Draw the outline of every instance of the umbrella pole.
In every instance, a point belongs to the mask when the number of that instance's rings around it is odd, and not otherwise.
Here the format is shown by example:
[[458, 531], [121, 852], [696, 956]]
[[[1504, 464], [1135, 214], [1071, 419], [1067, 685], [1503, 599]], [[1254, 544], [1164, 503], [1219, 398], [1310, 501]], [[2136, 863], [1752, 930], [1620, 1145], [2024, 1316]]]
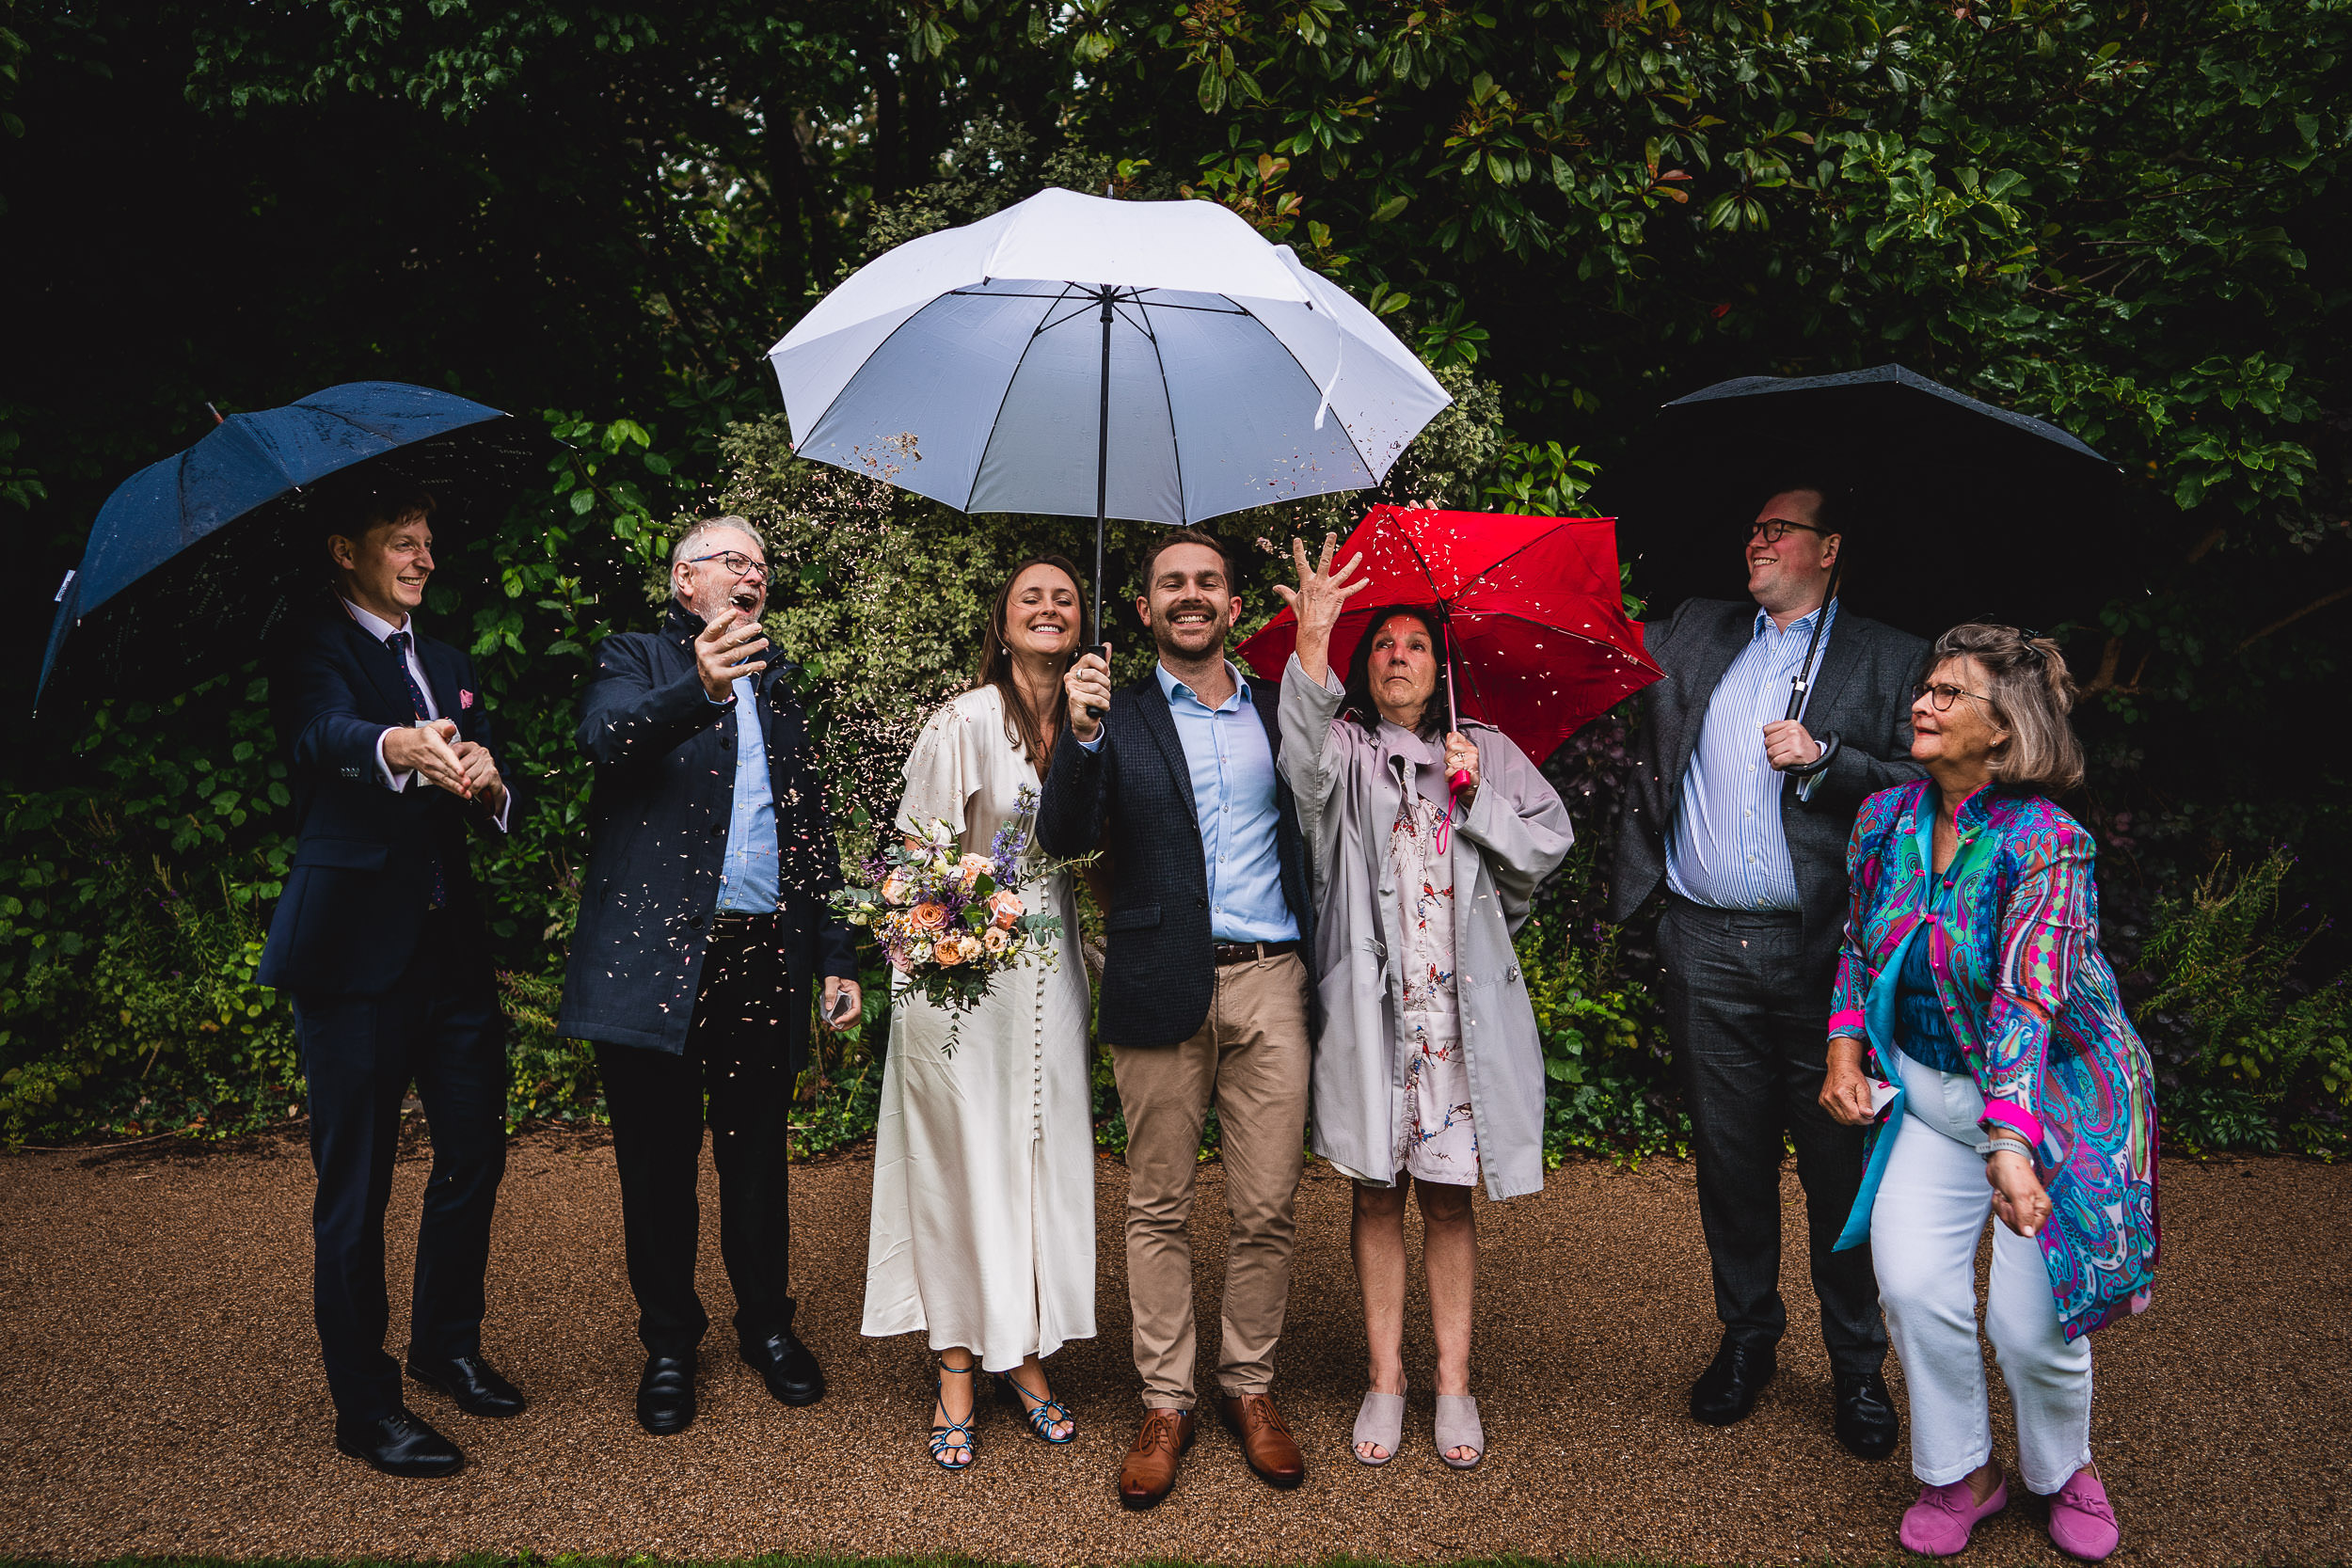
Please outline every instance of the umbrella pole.
[[1797, 720], [1802, 716], [1809, 695], [1814, 663], [1828, 619], [1828, 608], [1835, 601], [1842, 570], [1842, 554], [1834, 563], [1823, 600], [1809, 640], [1805, 657], [1792, 683], [1792, 689], [1785, 719]]
[[[1098, 445], [1097, 503], [1093, 595], [1094, 605], [1093, 625], [1098, 639], [1107, 650], [1103, 610], [1106, 509], [1110, 356], [1113, 314], [1111, 288], [1107, 285], [1102, 290], [1100, 318], [1102, 330]], [[1089, 709], [1097, 720], [1104, 716], [1102, 709]]]

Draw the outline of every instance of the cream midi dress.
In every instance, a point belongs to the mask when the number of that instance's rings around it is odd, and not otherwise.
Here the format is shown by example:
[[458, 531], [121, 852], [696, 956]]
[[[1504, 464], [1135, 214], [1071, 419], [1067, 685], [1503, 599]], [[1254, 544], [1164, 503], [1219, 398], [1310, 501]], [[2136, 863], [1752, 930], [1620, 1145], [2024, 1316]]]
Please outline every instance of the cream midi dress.
[[[1004, 1370], [1095, 1333], [1094, 1162], [1088, 1061], [1089, 986], [1080, 953], [1071, 877], [1067, 873], [1022, 887], [1032, 911], [1058, 914], [1063, 926], [1054, 967], [1033, 959], [1002, 974], [972, 1012], [951, 1016], [897, 982], [879, 1117], [863, 1333], [875, 1338], [924, 1330], [931, 1349], [970, 1348], [988, 1370]], [[1039, 773], [1007, 732], [1000, 693], [984, 687], [960, 695], [928, 721], [906, 765], [901, 829], [945, 820], [959, 831], [964, 850], [986, 854], [998, 829], [1017, 814], [1020, 790], [1040, 788]], [[952, 1054], [946, 1052], [951, 1020], [957, 1022]]]

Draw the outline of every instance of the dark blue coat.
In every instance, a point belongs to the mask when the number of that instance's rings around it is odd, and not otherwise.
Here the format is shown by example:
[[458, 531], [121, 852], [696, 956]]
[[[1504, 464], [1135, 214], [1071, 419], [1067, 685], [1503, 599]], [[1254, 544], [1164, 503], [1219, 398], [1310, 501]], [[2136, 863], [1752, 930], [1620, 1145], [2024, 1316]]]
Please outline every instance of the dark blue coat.
[[[739, 704], [713, 705], [699, 682], [692, 645], [705, 622], [673, 604], [660, 633], [618, 633], [598, 645], [596, 668], [581, 699], [576, 744], [596, 768], [590, 813], [591, 846], [557, 1027], [566, 1037], [683, 1053], [717, 901], [733, 807]], [[779, 662], [755, 679], [755, 715], [765, 735], [776, 813], [788, 984], [802, 997], [815, 974], [856, 977], [854, 933], [823, 905], [824, 895], [842, 885], [837, 845], [810, 752], [803, 712]], [[796, 1070], [805, 1056], [810, 1009], [795, 1005], [784, 1015], [789, 1061]]]
[[[481, 902], [468, 866], [468, 825], [490, 826], [486, 811], [417, 779], [400, 793], [386, 788], [376, 764], [376, 745], [385, 729], [411, 724], [415, 710], [398, 657], [338, 610], [295, 627], [274, 650], [269, 664], [272, 715], [282, 755], [288, 763], [298, 842], [255, 978], [262, 985], [297, 993], [372, 995], [390, 990], [412, 958], [431, 899], [433, 855], [443, 866], [446, 919], [455, 924], [450, 951], [469, 955], [469, 972], [442, 981], [452, 990], [493, 988]], [[492, 747], [491, 727], [469, 660], [461, 650], [420, 634], [415, 645], [437, 707], [458, 725], [460, 737]]]
[[[1073, 858], [1105, 846], [1113, 876], [1097, 1025], [1104, 1039], [1130, 1048], [1179, 1045], [1200, 1028], [1214, 993], [1215, 971], [1205, 863], [1186, 755], [1155, 673], [1142, 680], [1114, 692], [1101, 748], [1090, 753], [1068, 735], [1055, 747], [1036, 821], [1039, 842], [1052, 855]], [[1277, 769], [1278, 847], [1284, 897], [1300, 929], [1302, 960], [1311, 968], [1313, 907], [1308, 894], [1303, 843], [1292, 792]], [[1278, 760], [1280, 752], [1278, 684], [1250, 679], [1253, 705]], [[1311, 1030], [1320, 1030], [1320, 1005], [1310, 984]]]

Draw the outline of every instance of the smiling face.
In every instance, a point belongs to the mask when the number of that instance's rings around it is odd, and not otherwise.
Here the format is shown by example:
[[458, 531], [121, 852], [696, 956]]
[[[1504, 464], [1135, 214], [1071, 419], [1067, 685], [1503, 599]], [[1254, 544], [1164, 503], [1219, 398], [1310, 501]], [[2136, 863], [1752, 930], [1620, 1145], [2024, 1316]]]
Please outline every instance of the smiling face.
[[[672, 568], [674, 595], [684, 609], [708, 622], [730, 604], [744, 610], [755, 620], [764, 610], [767, 594], [765, 552], [758, 541], [738, 528], [729, 527], [706, 529], [686, 553], [691, 558], [678, 561]], [[742, 571], [732, 571], [723, 558], [732, 553], [745, 563]]]
[[1383, 717], [1404, 728], [1415, 729], [1438, 685], [1438, 657], [1428, 628], [1415, 616], [1395, 614], [1369, 632], [1373, 646], [1366, 669], [1373, 699]]
[[[1913, 729], [1912, 756], [1943, 782], [1949, 780], [1980, 783], [1990, 778], [1993, 752], [2010, 737], [1989, 699], [1993, 682], [1989, 673], [1973, 658], [1963, 656], [1941, 661], [1924, 681], [1930, 691], [1915, 699], [1910, 715]], [[1938, 687], [1958, 688], [1947, 709], [1937, 711]]]
[[1038, 562], [1025, 568], [1015, 579], [1008, 594], [1000, 634], [1011, 653], [1057, 661], [1074, 652], [1081, 632], [1078, 585], [1061, 568]]
[[421, 606], [427, 582], [436, 567], [431, 550], [432, 531], [423, 513], [414, 512], [393, 521], [371, 525], [357, 539], [340, 534], [329, 536], [328, 547], [344, 598], [396, 626], [405, 626], [408, 615]]
[[1223, 556], [1214, 547], [1181, 542], [1163, 549], [1155, 560], [1145, 595], [1137, 599], [1138, 613], [1152, 631], [1160, 655], [1177, 663], [1195, 664], [1219, 655], [1232, 625], [1238, 602], [1232, 591]]
[[1750, 595], [1764, 609], [1774, 616], [1807, 613], [1826, 596], [1828, 579], [1841, 542], [1837, 535], [1818, 532], [1821, 497], [1812, 489], [1783, 492], [1769, 499], [1755, 520], [1744, 549]]

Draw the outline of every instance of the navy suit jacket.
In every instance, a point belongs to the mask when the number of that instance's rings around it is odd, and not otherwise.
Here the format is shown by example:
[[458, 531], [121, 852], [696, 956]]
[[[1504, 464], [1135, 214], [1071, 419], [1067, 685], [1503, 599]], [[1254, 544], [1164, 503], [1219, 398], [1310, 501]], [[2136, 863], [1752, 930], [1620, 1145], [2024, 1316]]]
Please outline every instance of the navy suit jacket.
[[[596, 669], [582, 696], [575, 744], [594, 767], [589, 855], [557, 1024], [567, 1037], [682, 1053], [697, 996], [732, 816], [739, 703], [711, 704], [700, 682], [692, 646], [705, 622], [673, 604], [660, 634], [618, 633], [597, 646]], [[802, 999], [815, 974], [856, 978], [854, 932], [823, 901], [843, 881], [835, 835], [811, 754], [803, 713], [780, 660], [754, 680], [753, 719], [764, 732], [776, 814], [787, 985]], [[810, 1007], [794, 1005], [781, 1022], [790, 1067], [798, 1070], [806, 1056]]]
[[[1129, 1048], [1179, 1045], [1200, 1028], [1214, 993], [1215, 973], [1205, 861], [1187, 760], [1164, 692], [1154, 673], [1143, 679], [1114, 693], [1101, 747], [1090, 753], [1066, 732], [1056, 746], [1040, 801], [1036, 833], [1052, 855], [1074, 858], [1107, 844], [1113, 885], [1105, 919], [1105, 955], [1098, 1014], [1102, 1037]], [[1301, 931], [1301, 955], [1311, 968], [1313, 906], [1308, 895], [1303, 842], [1292, 792], [1277, 768], [1278, 847], [1284, 897]], [[1253, 705], [1279, 759], [1279, 683], [1249, 679]], [[1309, 984], [1310, 1032], [1320, 1032], [1319, 997]]]
[[[451, 953], [465, 955], [465, 970], [442, 979], [452, 991], [493, 988], [482, 905], [468, 865], [468, 826], [490, 826], [486, 811], [416, 778], [400, 793], [386, 787], [376, 765], [377, 739], [387, 728], [410, 725], [415, 711], [398, 657], [338, 609], [302, 624], [277, 646], [269, 662], [272, 715], [281, 754], [288, 763], [298, 841], [256, 976], [258, 983], [296, 993], [373, 995], [390, 990], [412, 958], [431, 900], [433, 856], [442, 866]], [[456, 648], [420, 634], [415, 645], [437, 707], [458, 725], [460, 737], [496, 749], [469, 658]]]

